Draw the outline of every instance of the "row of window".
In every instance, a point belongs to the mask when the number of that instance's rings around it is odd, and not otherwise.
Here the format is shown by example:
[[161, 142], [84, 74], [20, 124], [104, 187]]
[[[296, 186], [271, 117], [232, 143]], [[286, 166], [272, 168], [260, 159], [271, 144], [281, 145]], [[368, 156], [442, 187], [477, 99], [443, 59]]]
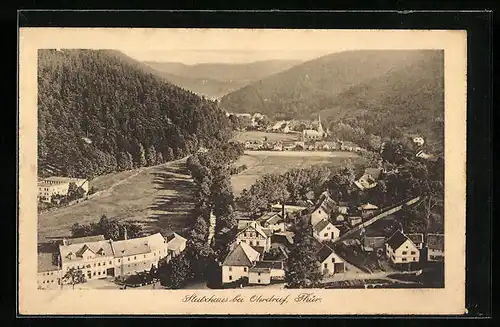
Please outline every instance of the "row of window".
[[[260, 246], [260, 241], [255, 241], [255, 246]], [[254, 243], [251, 239], [249, 242], [249, 245], [254, 246]], [[242, 239], [241, 242], [246, 243], [247, 240]]]
[[43, 280], [42, 283], [45, 284], [51, 284], [57, 282], [55, 283], [60, 284], [60, 280], [58, 279], [56, 280]]
[[48, 272], [42, 273], [43, 276], [48, 275], [46, 276], [53, 275], [54, 274], [53, 270], [52, 272]]
[[[229, 270], [230, 273], [232, 271], [232, 267], [229, 267], [228, 271]], [[247, 272], [247, 267], [242, 268], [244, 269], [244, 272]]]
[[[407, 262], [408, 261], [407, 258], [401, 258], [402, 263], [403, 262]], [[393, 254], [391, 257], [394, 262], [396, 259], [396, 258]], [[409, 259], [413, 259], [410, 261], [416, 261], [416, 257], [414, 257]]]

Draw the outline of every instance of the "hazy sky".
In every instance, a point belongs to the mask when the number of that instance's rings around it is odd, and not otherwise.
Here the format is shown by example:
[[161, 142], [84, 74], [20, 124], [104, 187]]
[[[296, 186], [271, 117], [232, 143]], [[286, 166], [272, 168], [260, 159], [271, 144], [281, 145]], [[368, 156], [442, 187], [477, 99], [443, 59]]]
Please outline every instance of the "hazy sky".
[[284, 60], [294, 60], [307, 61], [334, 52], [330, 50], [260, 50], [256, 51], [246, 50], [210, 50], [206, 49], [182, 50], [137, 50], [123, 49], [122, 51], [133, 58], [142, 61], [160, 61], [181, 62], [187, 64], [205, 63], [209, 62], [226, 63], [241, 63], [258, 61], [279, 59]]

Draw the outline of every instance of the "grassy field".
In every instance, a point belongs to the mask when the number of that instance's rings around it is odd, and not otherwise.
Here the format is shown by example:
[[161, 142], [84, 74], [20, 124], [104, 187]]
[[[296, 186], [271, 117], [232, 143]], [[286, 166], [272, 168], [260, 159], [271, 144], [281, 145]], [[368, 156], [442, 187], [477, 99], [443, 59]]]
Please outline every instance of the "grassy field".
[[[50, 212], [43, 213], [38, 216], [38, 232], [39, 242], [47, 239], [60, 237], [69, 236], [71, 227], [75, 222], [86, 223], [96, 221], [104, 214], [111, 218], [122, 220], [135, 221], [141, 223], [146, 231], [153, 232], [163, 232], [171, 228], [179, 232], [184, 228], [194, 206], [192, 190], [194, 186], [185, 168], [185, 160], [184, 160], [153, 167], [110, 175], [97, 179], [100, 191], [98, 195], [84, 202]], [[103, 190], [103, 186], [109, 186], [108, 190]]]
[[266, 136], [269, 142], [281, 141], [295, 141], [300, 139], [300, 134], [296, 134], [292, 133], [288, 134], [282, 133], [274, 133], [258, 131], [246, 131], [237, 133], [233, 139], [240, 142], [249, 141], [255, 141], [257, 140], [264, 141]]
[[239, 174], [231, 176], [234, 195], [238, 197], [245, 188], [249, 189], [254, 182], [261, 176], [265, 174], [274, 173], [280, 174], [294, 168], [306, 168], [315, 165], [320, 165], [334, 167], [344, 164], [348, 159], [359, 159], [358, 154], [347, 152], [299, 151], [245, 151], [245, 154], [234, 163], [235, 166], [246, 165], [248, 168]]

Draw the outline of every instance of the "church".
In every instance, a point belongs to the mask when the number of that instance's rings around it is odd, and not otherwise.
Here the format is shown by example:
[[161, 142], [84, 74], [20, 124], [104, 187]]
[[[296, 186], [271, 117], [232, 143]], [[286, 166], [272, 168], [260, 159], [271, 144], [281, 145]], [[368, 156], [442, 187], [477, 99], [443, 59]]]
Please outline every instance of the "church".
[[302, 137], [303, 141], [311, 141], [322, 140], [327, 135], [325, 131], [323, 130], [320, 118], [320, 116], [318, 116], [318, 125], [316, 130], [312, 129], [307, 129], [302, 131]]

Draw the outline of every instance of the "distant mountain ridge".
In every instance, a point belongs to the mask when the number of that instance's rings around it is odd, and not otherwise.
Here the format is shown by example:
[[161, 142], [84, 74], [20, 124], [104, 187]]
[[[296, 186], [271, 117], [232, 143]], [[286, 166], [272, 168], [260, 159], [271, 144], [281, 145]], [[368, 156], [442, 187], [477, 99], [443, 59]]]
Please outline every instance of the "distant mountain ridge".
[[439, 50], [358, 50], [331, 54], [301, 64], [248, 85], [223, 97], [220, 103], [221, 108], [230, 112], [259, 112], [278, 119], [306, 119], [317, 118], [318, 114], [330, 124], [343, 120], [349, 120], [358, 127], [363, 127], [367, 132], [383, 136], [391, 126], [396, 126], [407, 132], [420, 132], [434, 135], [442, 121], [444, 117], [444, 53]]
[[166, 62], [144, 61], [145, 64], [155, 70], [163, 77], [172, 83], [198, 94], [202, 94], [212, 98], [219, 98], [250, 83], [290, 68], [302, 62], [295, 60], [267, 60], [248, 63], [204, 63], [191, 65], [175, 62]]

